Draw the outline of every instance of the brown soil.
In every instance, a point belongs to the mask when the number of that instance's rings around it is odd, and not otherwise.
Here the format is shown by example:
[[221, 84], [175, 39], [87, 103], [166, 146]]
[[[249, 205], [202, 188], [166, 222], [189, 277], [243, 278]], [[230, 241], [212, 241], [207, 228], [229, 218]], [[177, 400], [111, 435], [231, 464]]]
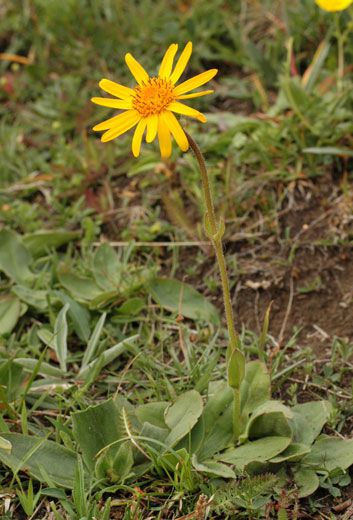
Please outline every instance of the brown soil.
[[[269, 288], [255, 290], [246, 286], [242, 287], [238, 294], [237, 314], [241, 322], [251, 329], [259, 329], [259, 317], [263, 316], [266, 309], [271, 301], [273, 302], [271, 310], [271, 325], [270, 332], [277, 338], [282, 333], [290, 333], [294, 327], [302, 328], [302, 335], [309, 343], [316, 338], [314, 343], [321, 342], [331, 336], [335, 335], [353, 338], [353, 321], [351, 315], [351, 306], [353, 282], [353, 266], [351, 262], [352, 253], [345, 253], [338, 251], [325, 251], [317, 249], [302, 248], [298, 253], [290, 271], [286, 270], [278, 281], [274, 281]], [[248, 278], [245, 283], [253, 284], [252, 279]], [[262, 282], [255, 282], [253, 286], [257, 287], [257, 283], [261, 286]], [[285, 321], [288, 310], [288, 317]]]
[[282, 235], [286, 229], [287, 240], [271, 236], [257, 251], [245, 245], [238, 254], [238, 263], [241, 273], [237, 286], [236, 302], [235, 309], [240, 323], [252, 330], [259, 330], [267, 307], [272, 301], [270, 333], [281, 342], [290, 336], [295, 328], [301, 328], [300, 337], [302, 343], [311, 346], [318, 355], [325, 347], [331, 345], [334, 335], [353, 340], [353, 250], [349, 240], [352, 233], [352, 193], [344, 194], [323, 179], [314, 186], [314, 191], [306, 201], [307, 195], [297, 191], [294, 195], [292, 207], [279, 222]]

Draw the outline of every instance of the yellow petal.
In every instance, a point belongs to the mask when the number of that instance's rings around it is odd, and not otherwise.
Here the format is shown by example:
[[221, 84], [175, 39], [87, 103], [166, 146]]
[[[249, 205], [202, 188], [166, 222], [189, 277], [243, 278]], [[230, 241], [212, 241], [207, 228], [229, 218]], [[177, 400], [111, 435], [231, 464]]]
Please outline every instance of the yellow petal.
[[341, 11], [345, 9], [350, 5], [352, 4], [352, 0], [316, 0], [316, 3], [323, 9], [330, 12]]
[[128, 112], [123, 112], [125, 113], [120, 114], [102, 122], [98, 124], [93, 127], [93, 131], [101, 131], [106, 130], [112, 127], [122, 119], [119, 119], [127, 113]]
[[158, 126], [158, 117], [157, 115], [153, 115], [147, 118], [147, 125], [146, 142], [148, 143], [152, 142], [155, 138], [157, 134]]
[[177, 102], [173, 102], [168, 105], [167, 109], [173, 112], [192, 117], [197, 119], [202, 122], [206, 122], [206, 118], [203, 114], [196, 110], [182, 103]]
[[176, 118], [172, 112], [166, 111], [160, 115], [168, 127], [170, 131], [174, 137], [178, 145], [183, 152], [187, 151], [189, 147], [189, 143], [184, 131], [179, 122]]
[[124, 112], [117, 115], [94, 126], [93, 129], [95, 131], [100, 131], [107, 130], [118, 125], [123, 124], [127, 119], [128, 121], [131, 117], [132, 113], [138, 113], [134, 110], [128, 110]]
[[216, 69], [211, 69], [204, 72], [186, 81], [175, 87], [174, 91], [177, 96], [194, 89], [200, 86], [209, 81], [217, 74], [218, 70]]
[[184, 71], [190, 58], [192, 51], [192, 42], [189, 41], [186, 45], [180, 56], [178, 61], [172, 74], [170, 77], [170, 79], [174, 85], [176, 83]]
[[200, 97], [214, 93], [214, 90], [205, 90], [207, 91], [196, 92], [198, 93], [186, 94], [181, 95], [176, 99], [182, 100], [186, 99], [190, 99]]
[[107, 107], [119, 109], [123, 109], [127, 110], [132, 108], [132, 98], [130, 99], [126, 99], [122, 100], [106, 98], [98, 97], [94, 97], [90, 99], [94, 103], [98, 105]]
[[129, 118], [126, 118], [123, 123], [122, 121], [119, 125], [115, 125], [102, 135], [101, 140], [103, 142], [109, 141], [118, 137], [129, 130], [136, 125], [140, 118], [140, 116], [135, 110], [129, 111]]
[[106, 92], [121, 99], [124, 99], [130, 97], [134, 94], [134, 91], [130, 88], [126, 87], [107, 79], [102, 79], [99, 83], [99, 87]]
[[167, 50], [163, 58], [159, 71], [158, 76], [162, 78], [168, 79], [171, 73], [173, 64], [173, 61], [178, 48], [178, 44], [171, 44]]
[[160, 150], [162, 158], [166, 158], [170, 157], [172, 149], [170, 132], [168, 127], [161, 116], [158, 119], [158, 135]]
[[139, 156], [140, 152], [142, 138], [147, 124], [147, 119], [145, 118], [139, 121], [135, 130], [132, 142], [132, 151], [134, 156], [137, 157]]
[[135, 79], [139, 85], [143, 85], [145, 83], [149, 80], [149, 76], [145, 70], [139, 62], [129, 53], [125, 55], [125, 59], [126, 63]]

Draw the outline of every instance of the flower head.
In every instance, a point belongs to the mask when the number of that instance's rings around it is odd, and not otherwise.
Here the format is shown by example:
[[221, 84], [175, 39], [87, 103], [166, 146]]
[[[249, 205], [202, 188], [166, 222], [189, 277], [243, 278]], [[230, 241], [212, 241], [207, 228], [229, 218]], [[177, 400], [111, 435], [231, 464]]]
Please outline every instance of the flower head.
[[325, 10], [330, 12], [341, 11], [345, 9], [351, 5], [353, 1], [353, 0], [315, 0], [317, 4], [320, 7]]
[[102, 79], [99, 84], [102, 90], [115, 97], [107, 98], [94, 97], [91, 101], [99, 105], [122, 110], [123, 112], [95, 126], [93, 131], [105, 131], [101, 138], [102, 142], [110, 141], [135, 127], [132, 143], [132, 151], [135, 157], [139, 155], [143, 136], [146, 130], [146, 141], [151, 142], [158, 136], [161, 154], [163, 158], [169, 157], [172, 149], [171, 138], [172, 135], [182, 151], [186, 151], [190, 145], [185, 133], [174, 113], [189, 116], [202, 122], [206, 122], [205, 115], [181, 102], [183, 100], [189, 99], [211, 94], [214, 90], [208, 90], [186, 94], [211, 80], [217, 73], [217, 69], [211, 69], [176, 85], [186, 67], [192, 53], [192, 43], [188, 42], [173, 69], [173, 63], [178, 47], [177, 43], [170, 45], [165, 54], [159, 69], [158, 76], [151, 77], [129, 52], [125, 57], [126, 63], [137, 83], [134, 88], [123, 86], [107, 79]]

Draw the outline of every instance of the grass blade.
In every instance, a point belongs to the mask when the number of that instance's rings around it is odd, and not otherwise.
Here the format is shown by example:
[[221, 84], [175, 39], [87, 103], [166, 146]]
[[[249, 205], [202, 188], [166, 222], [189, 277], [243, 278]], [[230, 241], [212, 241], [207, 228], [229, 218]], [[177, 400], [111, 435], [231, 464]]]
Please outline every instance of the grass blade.
[[81, 370], [86, 367], [93, 357], [96, 351], [97, 346], [105, 321], [106, 317], [106, 313], [103, 313], [96, 325], [88, 342], [87, 347], [84, 354], [81, 366]]
[[102, 368], [114, 360], [125, 351], [127, 347], [139, 337], [139, 335], [134, 335], [124, 340], [108, 349], [102, 353], [100, 357], [92, 361], [85, 367], [80, 371], [80, 376], [84, 378], [87, 376], [87, 372], [101, 359], [102, 366], [100, 367]]
[[69, 304], [65, 304], [59, 313], [54, 326], [54, 339], [55, 349], [60, 366], [61, 370], [65, 372], [67, 371], [67, 341], [68, 327], [66, 317], [67, 312], [69, 308]]

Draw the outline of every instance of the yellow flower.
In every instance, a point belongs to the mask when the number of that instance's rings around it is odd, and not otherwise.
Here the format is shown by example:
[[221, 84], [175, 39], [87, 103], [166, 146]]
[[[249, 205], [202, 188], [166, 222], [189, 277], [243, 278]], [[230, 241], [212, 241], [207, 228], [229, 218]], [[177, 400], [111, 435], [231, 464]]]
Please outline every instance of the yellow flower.
[[102, 142], [107, 142], [121, 135], [136, 126], [132, 141], [132, 151], [135, 157], [139, 156], [143, 136], [146, 130], [146, 142], [151, 142], [158, 136], [161, 155], [164, 158], [170, 157], [172, 148], [171, 137], [172, 135], [182, 151], [186, 151], [189, 147], [188, 139], [174, 113], [189, 116], [203, 122], [207, 121], [203, 114], [180, 101], [210, 94], [214, 91], [208, 90], [187, 94], [186, 93], [201, 86], [212, 79], [217, 73], [217, 69], [211, 69], [183, 82], [176, 86], [177, 82], [185, 69], [192, 52], [192, 43], [188, 42], [181, 54], [173, 70], [173, 61], [178, 48], [177, 44], [170, 45], [165, 54], [156, 77], [151, 77], [129, 52], [125, 57], [126, 63], [137, 83], [133, 89], [123, 86], [107, 79], [102, 79], [98, 85], [105, 91], [117, 99], [95, 97], [90, 100], [99, 105], [123, 110], [125, 111], [95, 126], [93, 131], [105, 131], [101, 138]]
[[320, 7], [325, 10], [330, 12], [341, 11], [347, 8], [348, 6], [352, 4], [353, 0], [315, 0], [317, 4]]

